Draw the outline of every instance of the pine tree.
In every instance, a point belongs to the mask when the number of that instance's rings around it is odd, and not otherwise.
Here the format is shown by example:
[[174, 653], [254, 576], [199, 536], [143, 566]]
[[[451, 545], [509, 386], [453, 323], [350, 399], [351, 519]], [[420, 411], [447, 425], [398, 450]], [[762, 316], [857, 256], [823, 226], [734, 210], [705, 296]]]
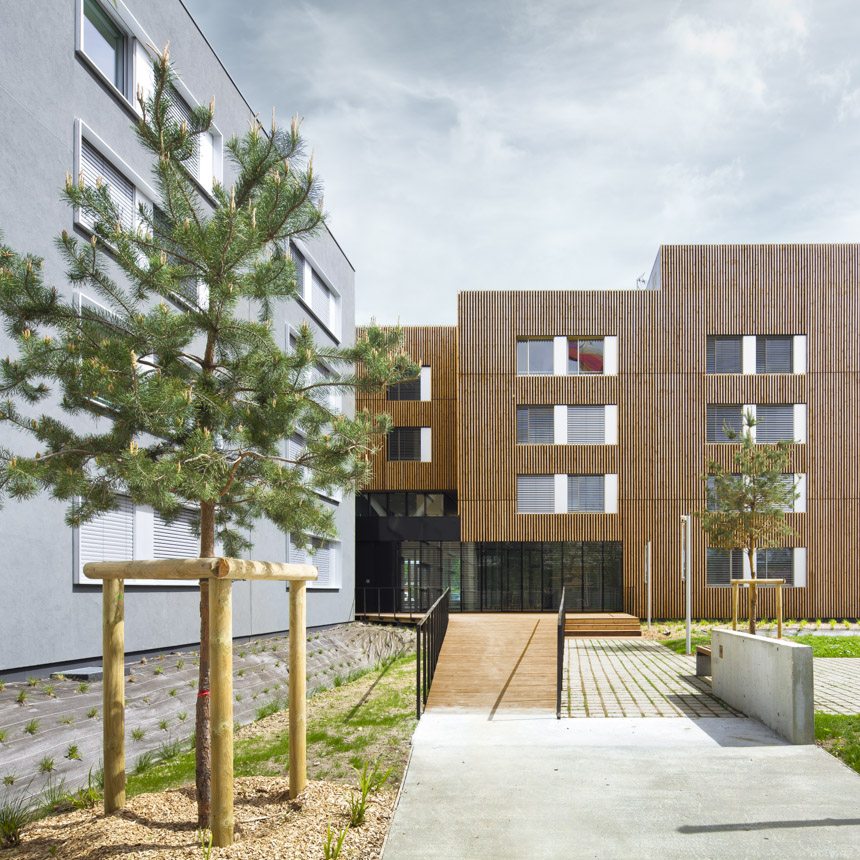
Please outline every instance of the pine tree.
[[[792, 476], [785, 475], [790, 466], [790, 442], [783, 440], [776, 444], [755, 444], [752, 431], [759, 422], [749, 410], [744, 414], [739, 447], [733, 454], [733, 465], [730, 470], [714, 460], [708, 462], [709, 475], [700, 476], [707, 486], [708, 508], [695, 513], [704, 531], [710, 535], [710, 546], [727, 550], [741, 548], [746, 555], [753, 581], [757, 578], [757, 550], [779, 545], [795, 533], [785, 520], [785, 512], [791, 509], [799, 494]], [[757, 602], [757, 588], [754, 582], [749, 586], [749, 633], [756, 634]], [[724, 426], [725, 435], [732, 441], [738, 439], [737, 431]]]
[[[205, 205], [186, 167], [200, 135], [210, 130], [215, 106], [194, 108], [190, 121], [177, 122], [169, 106], [175, 75], [166, 49], [153, 58], [154, 86], [151, 95], [137, 94], [142, 116], [135, 129], [139, 141], [153, 156], [153, 179], [160, 198], [155, 209], [140, 206], [135, 227], [126, 223], [104, 184], [67, 176], [63, 198], [92, 224], [92, 241], [82, 241], [65, 231], [57, 240], [71, 286], [93, 292], [106, 309], [76, 305], [43, 280], [41, 259], [0, 245], [0, 314], [18, 352], [0, 363], [0, 420], [35, 439], [35, 457], [0, 449], [0, 495], [24, 501], [47, 489], [58, 500], [71, 502], [65, 521], [74, 528], [115, 507], [119, 492], [173, 520], [188, 503], [200, 508], [200, 557], [213, 557], [218, 543], [226, 555], [237, 555], [249, 545], [242, 534], [260, 517], [291, 533], [299, 547], [335, 534], [332, 512], [318, 498], [337, 489], [356, 491], [370, 479], [370, 456], [389, 427], [389, 418], [362, 413], [350, 418], [333, 410], [331, 394], [374, 389], [417, 375], [418, 369], [403, 352], [401, 330], [371, 327], [353, 348], [320, 347], [306, 324], [299, 331], [295, 349], [283, 350], [272, 332], [274, 308], [298, 295], [289, 238], [313, 235], [325, 223], [319, 181], [305, 156], [297, 119], [284, 131], [273, 122], [268, 134], [256, 118], [243, 136], [224, 145], [237, 177], [232, 186], [213, 185], [214, 209]], [[209, 825], [209, 698], [199, 695], [196, 728], [198, 817], [201, 828]], [[208, 691], [208, 585], [200, 582], [201, 635], [198, 690]], [[289, 456], [285, 443], [298, 427], [307, 440], [301, 453]], [[335, 370], [328, 378], [317, 372], [321, 362]], [[257, 319], [248, 319], [247, 304], [257, 309]], [[176, 295], [181, 295], [186, 309], [176, 308]]]

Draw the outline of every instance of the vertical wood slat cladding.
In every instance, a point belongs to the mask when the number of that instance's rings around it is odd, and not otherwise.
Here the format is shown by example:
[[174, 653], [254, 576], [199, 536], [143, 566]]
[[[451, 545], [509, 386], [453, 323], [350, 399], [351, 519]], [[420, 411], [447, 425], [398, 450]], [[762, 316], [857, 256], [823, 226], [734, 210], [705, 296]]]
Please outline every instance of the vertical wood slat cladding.
[[[384, 444], [372, 459], [373, 478], [366, 490], [456, 490], [456, 455], [457, 327], [433, 327], [402, 327], [405, 351], [418, 365], [431, 366], [431, 401], [389, 401], [382, 395], [372, 397], [356, 396], [356, 411], [366, 409], [375, 414], [386, 413], [391, 415], [395, 426], [431, 427], [431, 462], [386, 462]], [[360, 337], [365, 329], [357, 328], [356, 336]]]
[[[807, 587], [785, 589], [785, 614], [789, 617], [856, 617], [860, 611], [859, 521], [860, 485], [857, 453], [860, 448], [860, 301], [858, 283], [859, 245], [663, 246], [660, 251], [661, 288], [653, 291], [461, 292], [458, 303], [457, 483], [463, 540], [624, 540], [624, 610], [641, 616], [645, 613], [644, 544], [652, 540], [654, 616], [679, 618], [684, 611], [680, 572], [680, 516], [704, 506], [703, 472], [710, 457], [730, 466], [733, 446], [705, 443], [705, 420], [707, 403], [807, 403], [807, 443], [792, 447], [792, 469], [807, 474], [807, 511], [787, 518], [798, 534], [788, 543], [807, 548]], [[516, 404], [618, 403], [619, 446], [528, 446], [516, 445]], [[619, 514], [516, 515], [516, 474], [574, 471], [619, 473]], [[619, 373], [617, 377], [516, 377], [516, 338], [557, 336], [619, 336]], [[806, 334], [806, 374], [766, 376], [705, 375], [706, 336], [710, 334]], [[706, 537], [694, 521], [694, 614], [699, 617], [729, 617], [731, 589], [705, 587]], [[764, 590], [761, 613], [775, 615], [775, 592]]]

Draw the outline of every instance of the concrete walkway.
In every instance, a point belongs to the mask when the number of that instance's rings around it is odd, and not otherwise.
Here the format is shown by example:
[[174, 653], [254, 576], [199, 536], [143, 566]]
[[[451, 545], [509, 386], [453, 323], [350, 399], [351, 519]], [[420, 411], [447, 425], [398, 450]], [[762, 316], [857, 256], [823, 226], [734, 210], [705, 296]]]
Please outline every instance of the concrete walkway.
[[788, 746], [754, 720], [744, 718], [654, 719], [564, 719], [497, 713], [493, 716], [436, 711], [425, 714], [415, 731], [413, 752], [383, 860], [494, 858], [533, 860], [596, 858], [603, 860], [708, 860], [853, 858], [860, 843], [860, 776], [815, 746]]

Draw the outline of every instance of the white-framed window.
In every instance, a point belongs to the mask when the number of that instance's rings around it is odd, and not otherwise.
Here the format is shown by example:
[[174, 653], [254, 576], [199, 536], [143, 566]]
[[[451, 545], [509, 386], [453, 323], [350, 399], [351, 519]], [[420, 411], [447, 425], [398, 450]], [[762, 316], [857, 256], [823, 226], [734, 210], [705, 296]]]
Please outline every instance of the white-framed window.
[[311, 538], [311, 549], [298, 549], [293, 541], [292, 536], [288, 534], [288, 563], [315, 565], [317, 569], [318, 577], [316, 581], [309, 581], [306, 586], [310, 589], [340, 589], [342, 584], [341, 555], [341, 543], [337, 541], [326, 541], [316, 538]]
[[413, 379], [405, 380], [386, 387], [386, 400], [391, 401], [431, 401], [431, 368], [427, 366], [421, 366], [419, 375]]
[[77, 0], [78, 25], [76, 31], [76, 47], [79, 54], [121, 97], [130, 102], [134, 94], [131, 37], [125, 24], [119, 16], [117, 7], [94, 0]]
[[[156, 195], [155, 191], [88, 126], [78, 118], [75, 122], [75, 179], [82, 174], [86, 185], [94, 188], [99, 181], [108, 188], [109, 194], [117, 210], [124, 228], [133, 229], [139, 222], [138, 206], [142, 205], [151, 209]], [[75, 223], [92, 234], [93, 223], [80, 209], [75, 209]]]
[[[806, 547], [775, 547], [758, 550], [756, 554], [756, 573], [758, 579], [785, 579], [785, 587], [805, 587], [807, 579], [806, 568]], [[728, 550], [708, 547], [706, 562], [706, 582], [709, 587], [729, 586], [732, 579], [752, 580], [747, 554], [741, 549]], [[762, 588], [771, 587], [763, 584]]]
[[432, 444], [431, 427], [394, 427], [387, 437], [387, 459], [391, 462], [403, 461], [430, 462], [432, 453], [431, 442]]
[[554, 375], [554, 347], [552, 338], [536, 338], [534, 339], [518, 339], [516, 346], [517, 375]]
[[[76, 0], [76, 53], [102, 79], [120, 101], [140, 116], [137, 94], [140, 89], [145, 98], [152, 93], [154, 87], [152, 60], [146, 45], [154, 43], [122, 0], [106, 2], [99, 0]], [[195, 157], [186, 163], [193, 178], [207, 194], [211, 195], [214, 180], [221, 182], [223, 177], [223, 136], [214, 123], [207, 134], [198, 135]], [[189, 106], [200, 104], [181, 79], [176, 79], [173, 100], [173, 119], [188, 117]]]
[[517, 475], [517, 513], [618, 513], [618, 474], [580, 475], [555, 474], [551, 475]]
[[[74, 582], [80, 584], [96, 584], [100, 581], [87, 579], [82, 572], [84, 564], [92, 562], [160, 559], [167, 558], [199, 558], [200, 539], [193, 531], [199, 520], [199, 512], [191, 508], [184, 508], [170, 524], [149, 506], [135, 504], [129, 496], [120, 493], [116, 498], [118, 508], [105, 512], [74, 530], [75, 563], [74, 568]], [[126, 585], [178, 586], [196, 586], [197, 581], [132, 579], [124, 581]]]
[[708, 335], [706, 341], [706, 374], [802, 374], [806, 372], [806, 335]]
[[295, 266], [298, 295], [303, 304], [312, 312], [314, 317], [332, 337], [338, 343], [342, 336], [341, 308], [341, 295], [332, 282], [328, 279], [320, 265], [316, 262], [307, 246], [293, 239], [290, 243], [290, 253]]

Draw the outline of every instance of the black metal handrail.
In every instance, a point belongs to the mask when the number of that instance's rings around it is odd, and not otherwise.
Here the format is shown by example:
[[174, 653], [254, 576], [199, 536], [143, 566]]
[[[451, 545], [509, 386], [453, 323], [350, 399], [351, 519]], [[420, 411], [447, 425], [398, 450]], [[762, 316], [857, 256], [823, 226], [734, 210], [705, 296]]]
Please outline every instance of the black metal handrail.
[[355, 615], [375, 616], [394, 615], [412, 618], [423, 616], [442, 593], [441, 587], [397, 586], [358, 586], [356, 590]]
[[417, 720], [421, 718], [423, 708], [426, 704], [442, 644], [448, 627], [450, 602], [450, 588], [446, 588], [440, 597], [418, 622], [416, 628], [417, 649], [416, 676], [416, 704]]
[[566, 616], [565, 607], [565, 590], [563, 587], [558, 615], [557, 648], [557, 719], [561, 718], [561, 709], [563, 678], [564, 653], [565, 637]]

